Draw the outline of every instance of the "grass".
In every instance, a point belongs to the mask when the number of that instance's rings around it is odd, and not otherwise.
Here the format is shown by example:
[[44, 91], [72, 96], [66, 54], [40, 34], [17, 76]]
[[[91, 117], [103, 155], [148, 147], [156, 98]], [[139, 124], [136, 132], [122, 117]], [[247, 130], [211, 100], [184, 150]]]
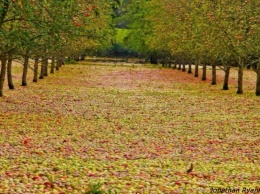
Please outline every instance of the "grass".
[[[209, 193], [212, 188], [259, 188], [260, 171], [259, 160], [259, 152], [260, 148], [259, 133], [260, 123], [259, 118], [260, 98], [254, 96], [255, 73], [245, 70], [245, 95], [236, 95], [236, 79], [235, 70], [231, 71], [230, 91], [221, 91], [221, 84], [214, 86], [210, 86], [210, 76], [206, 82], [177, 70], [158, 68], [152, 68], [148, 65], [141, 66], [89, 65], [85, 62], [78, 65], [65, 65], [60, 71], [37, 83], [29, 82], [28, 88], [19, 86], [21, 67], [15, 65], [15, 83], [17, 87], [14, 91], [5, 90], [5, 97], [0, 99], [0, 193], [84, 193], [90, 190], [89, 185], [101, 184], [104, 191], [112, 190], [121, 193]], [[191, 173], [186, 173], [192, 163], [194, 167]], [[219, 70], [218, 75], [220, 81], [223, 76]], [[32, 80], [31, 71], [28, 80]]]

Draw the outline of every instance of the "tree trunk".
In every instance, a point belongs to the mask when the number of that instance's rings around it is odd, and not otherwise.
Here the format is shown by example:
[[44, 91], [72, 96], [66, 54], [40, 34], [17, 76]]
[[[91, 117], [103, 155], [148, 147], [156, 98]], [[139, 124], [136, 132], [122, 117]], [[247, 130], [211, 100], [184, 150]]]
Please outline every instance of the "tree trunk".
[[216, 71], [216, 65], [214, 64], [212, 64], [212, 85], [216, 85], [217, 83], [216, 78], [217, 80]]
[[177, 69], [177, 64], [175, 63], [174, 62], [173, 69]]
[[44, 61], [44, 68], [45, 66], [44, 71], [44, 76], [48, 76], [48, 58], [45, 58]]
[[165, 67], [166, 65], [164, 61], [162, 61], [162, 67]]
[[58, 71], [61, 65], [60, 64], [60, 59], [58, 59], [56, 65], [56, 70]]
[[194, 77], [199, 77], [199, 62], [196, 62], [195, 65], [195, 72]]
[[206, 79], [206, 74], [207, 66], [205, 62], [203, 65], [203, 70], [202, 79], [204, 82], [207, 78]]
[[182, 66], [180, 62], [178, 65], [178, 69], [176, 70], [181, 70], [182, 69], [181, 66]]
[[191, 61], [188, 66], [188, 74], [192, 74], [192, 66]]
[[33, 82], [37, 82], [38, 80], [38, 73], [39, 59], [40, 58], [36, 57], [34, 63], [34, 75]]
[[227, 67], [225, 71], [225, 75], [224, 79], [223, 90], [229, 90], [229, 88], [228, 84], [230, 71], [231, 67]]
[[25, 56], [24, 60], [25, 60], [23, 65], [23, 69], [22, 82], [22, 86], [27, 86], [27, 75], [29, 64], [29, 57], [27, 56]]
[[14, 87], [12, 76], [12, 53], [9, 53], [8, 56], [7, 71], [8, 86], [11, 91], [12, 89], [13, 91]]
[[237, 94], [243, 94], [243, 65], [239, 64], [238, 67], [238, 85]]
[[55, 57], [52, 57], [51, 65], [51, 69], [50, 73], [53, 74], [54, 73], [55, 65]]
[[62, 57], [61, 60], [60, 66], [61, 68], [64, 64], [65, 65], [64, 59]]
[[185, 72], [186, 71], [186, 67], [185, 63], [183, 63], [182, 68], [182, 72]]
[[260, 96], [260, 62], [258, 65], [257, 71], [257, 75], [256, 88], [256, 96]]
[[3, 89], [5, 78], [6, 71], [6, 67], [7, 59], [5, 55], [1, 57], [1, 65], [0, 80], [0, 97], [4, 96], [3, 95]]
[[41, 60], [41, 70], [39, 79], [44, 79], [45, 63], [43, 57]]
[[156, 53], [152, 53], [154, 54], [151, 54], [150, 59], [151, 64], [156, 64], [157, 66], [158, 62], [158, 57]]
[[82, 54], [80, 58], [80, 61], [84, 61], [86, 56], [85, 54]]

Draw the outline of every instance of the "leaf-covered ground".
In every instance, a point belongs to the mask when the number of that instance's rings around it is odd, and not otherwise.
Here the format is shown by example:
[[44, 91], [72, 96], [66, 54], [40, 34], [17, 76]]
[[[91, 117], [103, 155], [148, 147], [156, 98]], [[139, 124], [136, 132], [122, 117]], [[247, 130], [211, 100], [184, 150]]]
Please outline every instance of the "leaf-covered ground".
[[[178, 70], [156, 68], [135, 65], [131, 66], [82, 64], [64, 66], [60, 71], [37, 83], [29, 83], [28, 87], [19, 86], [13, 91], [5, 91], [5, 97], [0, 99], [0, 193], [82, 193], [88, 190], [88, 185], [100, 182], [105, 190], [112, 188], [121, 193], [209, 193], [211, 188], [259, 188], [260, 172], [260, 122], [259, 118], [260, 98], [254, 96], [255, 73], [245, 70], [245, 95], [236, 95], [236, 71], [232, 71], [230, 83], [230, 91], [221, 91], [222, 72], [218, 70], [219, 86], [210, 86], [210, 77], [206, 82]], [[15, 84], [19, 85], [20, 73], [21, 69], [16, 66], [14, 70]], [[186, 173], [192, 163], [194, 167], [190, 173]]]

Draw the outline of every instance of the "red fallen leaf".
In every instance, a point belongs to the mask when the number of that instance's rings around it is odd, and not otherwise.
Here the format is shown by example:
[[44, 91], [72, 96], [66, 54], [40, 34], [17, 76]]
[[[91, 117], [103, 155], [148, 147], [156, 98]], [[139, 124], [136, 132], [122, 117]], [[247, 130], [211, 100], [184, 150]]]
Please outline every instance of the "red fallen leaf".
[[249, 179], [249, 180], [254, 181], [256, 181], [260, 179], [256, 176], [251, 176]]
[[27, 184], [26, 187], [27, 188], [31, 188], [32, 185], [31, 184]]
[[158, 151], [163, 150], [165, 148], [159, 147], [154, 148]]
[[210, 179], [210, 175], [203, 175], [203, 178], [208, 179]]
[[106, 156], [106, 159], [110, 160], [112, 158], [110, 156]]
[[29, 141], [26, 139], [24, 140], [23, 141], [24, 146], [25, 145], [29, 145]]
[[189, 175], [193, 176], [197, 176], [197, 173], [195, 172], [190, 172]]
[[187, 185], [188, 183], [189, 185], [189, 181], [185, 181], [187, 180], [183, 181], [183, 183]]
[[101, 143], [101, 144], [110, 142], [107, 140], [103, 140], [99, 142]]
[[50, 182], [46, 182], [43, 184], [47, 187], [51, 187], [52, 185], [52, 183]]
[[182, 175], [182, 173], [180, 172], [174, 172], [175, 175]]
[[4, 173], [8, 176], [12, 175], [12, 173], [10, 172], [6, 172]]
[[91, 177], [96, 177], [96, 174], [92, 173], [89, 173], [88, 176]]
[[34, 181], [39, 180], [40, 177], [39, 176], [35, 176], [32, 178]]
[[138, 176], [141, 177], [148, 178], [150, 176], [146, 174], [141, 172], [141, 174], [140, 172]]
[[179, 186], [181, 186], [181, 181], [176, 181], [175, 184]]
[[194, 151], [196, 149], [193, 147], [188, 147], [187, 150]]
[[208, 142], [209, 144], [213, 144], [214, 143], [213, 140], [208, 140]]

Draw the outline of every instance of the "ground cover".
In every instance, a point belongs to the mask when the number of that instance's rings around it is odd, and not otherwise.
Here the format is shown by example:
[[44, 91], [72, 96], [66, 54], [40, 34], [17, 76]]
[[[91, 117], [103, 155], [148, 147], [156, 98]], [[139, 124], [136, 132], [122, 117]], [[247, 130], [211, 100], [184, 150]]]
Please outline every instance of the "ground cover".
[[[245, 71], [245, 95], [235, 95], [236, 75], [234, 70], [231, 74], [230, 91], [221, 91], [222, 72], [218, 70], [219, 85], [210, 86], [210, 78], [205, 82], [186, 73], [176, 70], [159, 68], [148, 65], [96, 65], [84, 63], [79, 65], [69, 65], [62, 67], [61, 71], [37, 83], [29, 83], [28, 87], [18, 87], [13, 91], [5, 91], [5, 97], [0, 99], [0, 193], [83, 193], [89, 190], [89, 184], [101, 182], [104, 190], [113, 189], [121, 193], [209, 193], [212, 188], [244, 188], [252, 189], [259, 188], [260, 170], [259, 161], [260, 141], [259, 134], [260, 122], [259, 118], [260, 98], [254, 96], [254, 86], [255, 74], [251, 71]], [[19, 83], [21, 68], [15, 65], [14, 69], [15, 85]]]

